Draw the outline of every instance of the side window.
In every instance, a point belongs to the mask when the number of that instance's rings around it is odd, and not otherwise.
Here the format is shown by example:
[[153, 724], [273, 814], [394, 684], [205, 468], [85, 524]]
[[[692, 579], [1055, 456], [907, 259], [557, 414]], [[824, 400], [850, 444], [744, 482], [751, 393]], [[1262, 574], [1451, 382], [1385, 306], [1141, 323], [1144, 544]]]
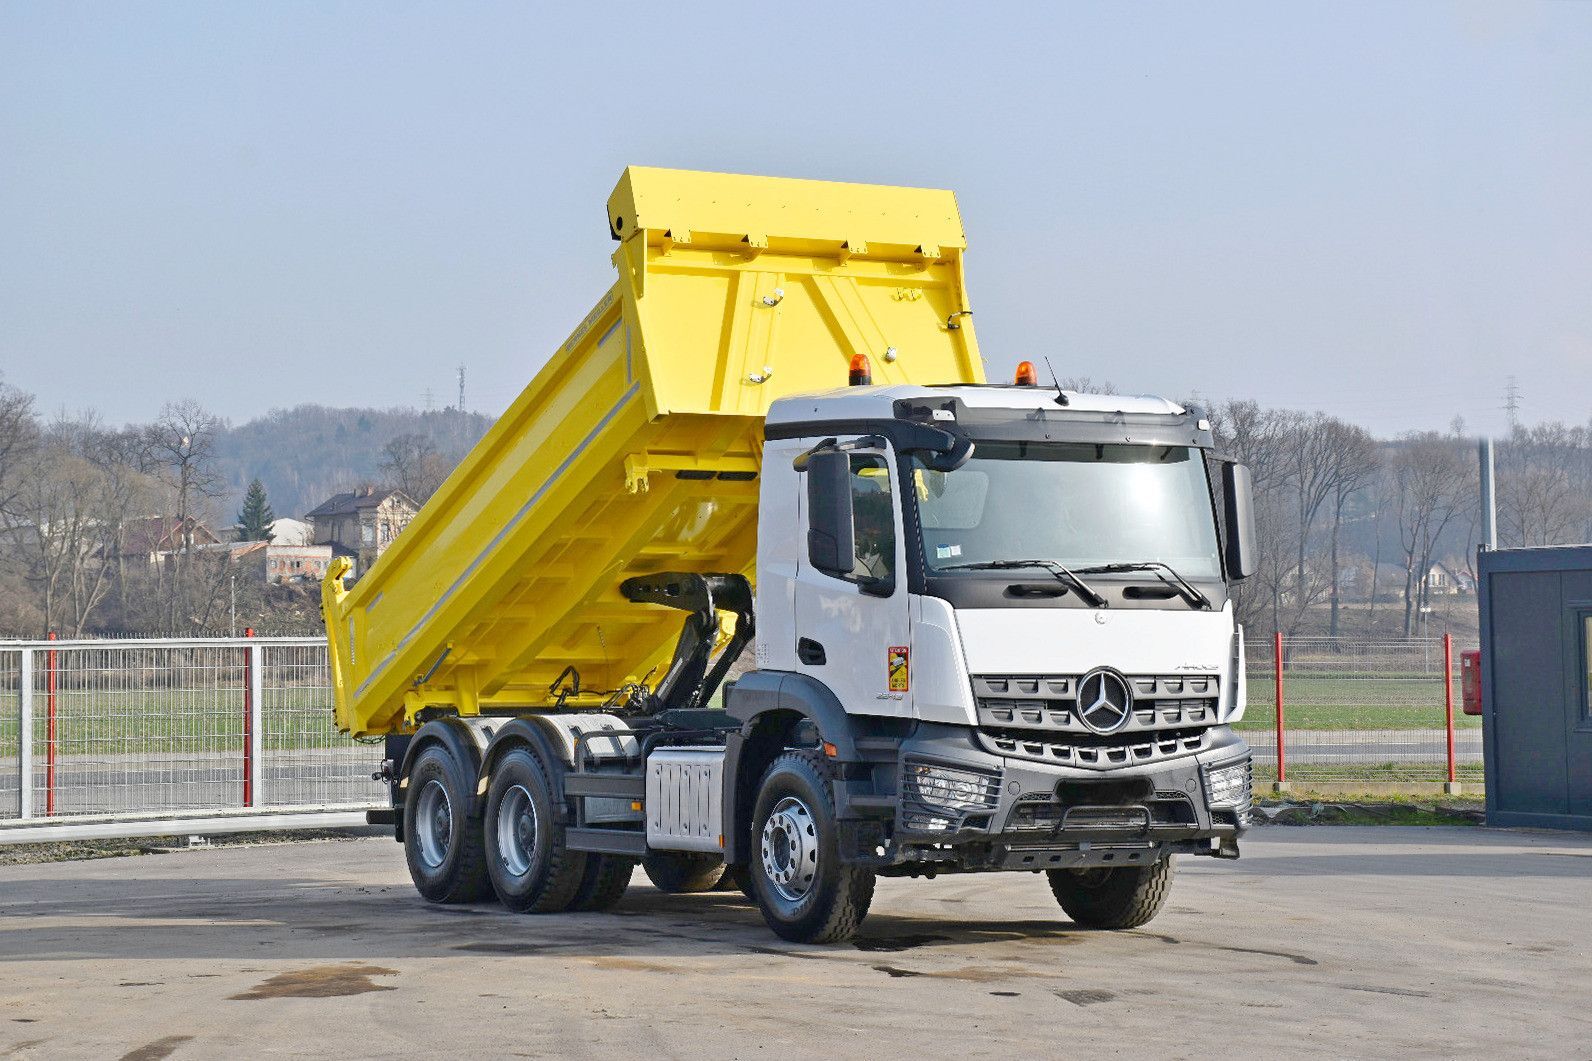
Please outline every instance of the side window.
[[878, 455], [852, 455], [850, 461], [855, 550], [853, 577], [893, 580], [895, 574], [896, 547], [894, 513], [888, 462], [885, 457]]
[[1592, 721], [1592, 611], [1582, 614], [1582, 639], [1581, 668], [1583, 680], [1582, 694], [1583, 700], [1584, 718]]

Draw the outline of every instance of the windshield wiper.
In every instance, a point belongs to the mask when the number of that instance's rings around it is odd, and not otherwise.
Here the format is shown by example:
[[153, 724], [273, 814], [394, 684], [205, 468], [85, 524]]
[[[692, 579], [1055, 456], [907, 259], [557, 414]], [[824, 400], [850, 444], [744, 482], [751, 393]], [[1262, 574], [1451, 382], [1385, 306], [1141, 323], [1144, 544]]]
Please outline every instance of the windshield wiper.
[[1193, 607], [1213, 610], [1214, 606], [1209, 597], [1166, 563], [1150, 561], [1146, 562], [1105, 564], [1082, 568], [1085, 573], [1122, 573], [1136, 571], [1146, 571], [1156, 574], [1162, 581], [1171, 586]]
[[941, 571], [960, 570], [1002, 570], [1028, 568], [1040, 568], [1049, 572], [1058, 580], [1071, 588], [1094, 608], [1108, 607], [1108, 601], [1071, 570], [1055, 561], [1036, 559], [1021, 560], [1001, 560], [949, 565], [937, 569]]

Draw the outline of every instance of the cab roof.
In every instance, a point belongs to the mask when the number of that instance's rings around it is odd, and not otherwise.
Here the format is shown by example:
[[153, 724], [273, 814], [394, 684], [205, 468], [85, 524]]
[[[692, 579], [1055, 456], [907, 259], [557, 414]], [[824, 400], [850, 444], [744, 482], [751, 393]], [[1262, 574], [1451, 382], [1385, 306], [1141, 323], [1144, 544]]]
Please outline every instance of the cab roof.
[[1053, 414], [1082, 413], [1095, 415], [1117, 413], [1182, 417], [1189, 411], [1180, 404], [1155, 396], [1115, 396], [1063, 390], [1068, 404], [1058, 406], [1055, 387], [1004, 385], [966, 385], [938, 386], [896, 385], [873, 387], [845, 387], [808, 395], [791, 396], [774, 401], [768, 410], [767, 421], [770, 425], [826, 420], [851, 421], [895, 418], [895, 402], [904, 399], [922, 400], [956, 398], [968, 409], [1017, 410], [1043, 409]]

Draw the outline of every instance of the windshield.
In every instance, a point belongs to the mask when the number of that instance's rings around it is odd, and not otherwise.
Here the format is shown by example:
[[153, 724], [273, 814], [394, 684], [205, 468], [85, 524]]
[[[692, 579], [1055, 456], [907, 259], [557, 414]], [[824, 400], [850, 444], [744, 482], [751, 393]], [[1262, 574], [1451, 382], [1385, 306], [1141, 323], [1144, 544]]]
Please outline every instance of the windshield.
[[935, 472], [914, 459], [914, 479], [928, 569], [932, 573], [963, 565], [1015, 559], [1047, 559], [1076, 569], [1115, 563], [1161, 562], [1188, 578], [1219, 578], [1221, 570], [1206, 468], [1200, 451], [1189, 447], [1041, 442], [977, 441], [972, 459], [955, 472]]

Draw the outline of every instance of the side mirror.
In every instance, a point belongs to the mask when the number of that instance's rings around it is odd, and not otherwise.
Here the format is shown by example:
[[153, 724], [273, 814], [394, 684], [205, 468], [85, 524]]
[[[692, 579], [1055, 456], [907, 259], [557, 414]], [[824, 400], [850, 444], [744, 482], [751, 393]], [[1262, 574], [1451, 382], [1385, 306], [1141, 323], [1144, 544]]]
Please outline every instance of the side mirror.
[[839, 450], [824, 450], [810, 453], [807, 464], [808, 556], [813, 567], [827, 574], [844, 577], [852, 572], [855, 554], [849, 454]]
[[917, 455], [924, 465], [933, 471], [946, 472], [954, 471], [965, 465], [974, 453], [974, 442], [963, 436], [954, 436], [949, 448], [942, 450], [917, 451]]
[[1237, 581], [1247, 578], [1254, 573], [1258, 565], [1254, 508], [1251, 475], [1247, 466], [1236, 462], [1223, 462], [1224, 519], [1226, 531], [1225, 567], [1230, 580]]

